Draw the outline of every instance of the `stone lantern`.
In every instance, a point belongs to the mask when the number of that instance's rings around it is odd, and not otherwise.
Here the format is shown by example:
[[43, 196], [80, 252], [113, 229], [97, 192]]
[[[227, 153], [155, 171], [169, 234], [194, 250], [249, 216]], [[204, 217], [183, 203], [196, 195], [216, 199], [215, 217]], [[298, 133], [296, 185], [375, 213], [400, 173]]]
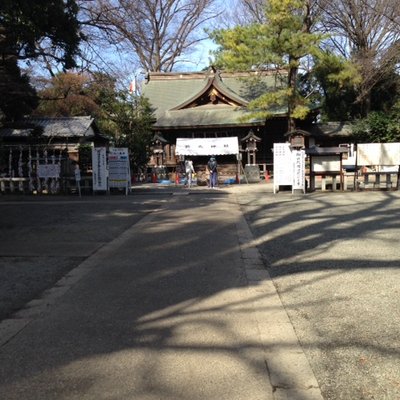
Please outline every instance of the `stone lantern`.
[[246, 181], [254, 183], [260, 181], [260, 171], [259, 167], [256, 163], [257, 142], [261, 142], [261, 138], [260, 138], [254, 134], [253, 130], [250, 130], [248, 134], [243, 138], [242, 137], [241, 141], [245, 146], [243, 151], [247, 153], [247, 163], [244, 170]]

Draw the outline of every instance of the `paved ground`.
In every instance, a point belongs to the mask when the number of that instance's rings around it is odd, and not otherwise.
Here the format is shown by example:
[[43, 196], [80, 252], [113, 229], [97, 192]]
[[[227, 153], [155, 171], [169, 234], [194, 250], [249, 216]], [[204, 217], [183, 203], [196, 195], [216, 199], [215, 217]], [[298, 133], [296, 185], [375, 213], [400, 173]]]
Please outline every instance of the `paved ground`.
[[167, 201], [168, 195], [148, 198], [142, 197], [139, 202], [136, 198], [112, 197], [62, 197], [6, 196], [0, 197], [1, 224], [0, 229], [0, 320], [8, 316], [30, 300], [40, 295], [43, 290], [53, 286], [59, 279], [104, 245], [116, 237], [147, 214], [162, 206]]
[[319, 386], [324, 399], [400, 399], [399, 340], [399, 254], [398, 249], [400, 202], [398, 192], [318, 193], [297, 196], [285, 191], [273, 196], [270, 184], [233, 186], [213, 192], [201, 188], [193, 189], [189, 196], [185, 190], [165, 188], [137, 190], [134, 196], [103, 198], [94, 197], [59, 199], [56, 203], [49, 198], [17, 199], [18, 207], [10, 197], [0, 199], [2, 218], [0, 254], [1, 260], [0, 312], [5, 316], [39, 293], [73, 267], [78, 267], [53, 289], [0, 325], [4, 338], [0, 353], [0, 392], [7, 393], [5, 399], [225, 399], [320, 399]]
[[[322, 400], [318, 384], [256, 248], [251, 244], [252, 236], [233, 195], [226, 190], [204, 190], [189, 192], [181, 190], [175, 193], [162, 192], [117, 198], [84, 198], [71, 204], [58, 198], [58, 207], [47, 202], [4, 202], [5, 207], [26, 207], [20, 215], [23, 220], [39, 221], [47, 227], [36, 232], [36, 241], [30, 243], [15, 235], [22, 244], [25, 256], [34, 261], [37, 254], [61, 254], [73, 263], [75, 244], [78, 256], [86, 258], [51, 289], [0, 324], [0, 391], [3, 399], [58, 399], [134, 399], [140, 400], [161, 399], [270, 400], [274, 399]], [[19, 244], [11, 240], [4, 250], [14, 255]], [[138, 212], [149, 211], [149, 203], [158, 208], [139, 219]], [[27, 237], [32, 241], [35, 234], [27, 229]], [[60, 238], [53, 222], [59, 222]], [[60, 213], [70, 216], [65, 219], [56, 217]], [[69, 219], [75, 222], [74, 227], [69, 225]]]

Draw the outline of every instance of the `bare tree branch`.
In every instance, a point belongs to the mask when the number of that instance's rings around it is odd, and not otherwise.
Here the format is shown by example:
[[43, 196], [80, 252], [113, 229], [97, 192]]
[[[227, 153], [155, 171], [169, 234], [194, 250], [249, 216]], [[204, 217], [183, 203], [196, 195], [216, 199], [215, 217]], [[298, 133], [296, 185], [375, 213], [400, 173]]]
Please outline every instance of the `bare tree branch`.
[[132, 58], [137, 57], [139, 63], [142, 68], [152, 71], [171, 71], [180, 60], [182, 56], [193, 50], [196, 44], [207, 37], [202, 30], [217, 14], [213, 7], [217, 0], [98, 0], [89, 2], [85, 7], [87, 26], [97, 26], [99, 34], [109, 43], [117, 46], [132, 54]]
[[334, 2], [330, 0], [320, 0], [319, 4], [323, 16], [321, 27], [331, 35], [331, 46], [339, 51], [345, 57], [355, 62], [358, 66], [362, 77], [357, 100], [360, 104], [365, 103], [365, 108], [367, 113], [370, 94], [374, 86], [385, 76], [393, 71], [394, 66], [400, 58], [400, 48], [398, 44], [400, 39], [400, 8], [396, 0], [338, 0]]

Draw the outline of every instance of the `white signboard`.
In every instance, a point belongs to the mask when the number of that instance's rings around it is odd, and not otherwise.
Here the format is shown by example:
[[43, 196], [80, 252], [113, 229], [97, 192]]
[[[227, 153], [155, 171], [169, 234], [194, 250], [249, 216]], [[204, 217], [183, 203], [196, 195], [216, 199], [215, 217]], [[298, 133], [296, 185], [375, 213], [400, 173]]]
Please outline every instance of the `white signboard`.
[[97, 147], [92, 149], [92, 167], [93, 173], [92, 177], [93, 181], [93, 191], [107, 191], [107, 168], [106, 147]]
[[289, 143], [274, 143], [273, 152], [273, 158], [274, 168], [273, 172], [274, 180], [273, 178], [274, 186], [274, 193], [276, 187], [288, 185], [292, 185], [293, 179], [293, 169], [291, 168], [292, 160], [290, 145]]
[[381, 165], [381, 166], [388, 165], [400, 165], [400, 143], [366, 143], [362, 144], [357, 144], [357, 164], [360, 166], [372, 165], [376, 166]]
[[312, 168], [314, 172], [320, 172], [339, 171], [341, 170], [340, 159], [341, 158], [337, 155], [333, 155], [335, 156], [320, 156], [313, 158], [312, 159]]
[[293, 173], [293, 177], [292, 190], [301, 190], [305, 192], [305, 150], [292, 150]]
[[199, 156], [204, 155], [222, 155], [239, 154], [238, 137], [221, 137], [219, 138], [177, 138], [176, 143], [175, 155]]
[[38, 167], [37, 173], [39, 178], [46, 178], [44, 179], [51, 178], [59, 178], [60, 176], [60, 164], [39, 164]]
[[279, 186], [292, 186], [292, 190], [301, 190], [305, 192], [305, 150], [292, 150], [289, 143], [275, 143], [273, 148], [274, 164], [274, 193], [279, 190]]
[[120, 188], [124, 188], [128, 189], [128, 186], [130, 182], [130, 177], [129, 154], [127, 148], [110, 148], [108, 156], [109, 170], [109, 187]]

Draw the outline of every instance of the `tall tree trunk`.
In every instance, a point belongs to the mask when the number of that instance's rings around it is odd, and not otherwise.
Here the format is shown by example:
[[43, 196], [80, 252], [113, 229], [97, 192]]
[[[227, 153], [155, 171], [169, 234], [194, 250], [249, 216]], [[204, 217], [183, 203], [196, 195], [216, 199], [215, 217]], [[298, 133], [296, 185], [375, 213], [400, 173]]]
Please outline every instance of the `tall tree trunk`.
[[[297, 81], [298, 67], [291, 66], [289, 67], [288, 82], [288, 88], [290, 92], [288, 99], [288, 132], [292, 132], [296, 129], [296, 125], [295, 120], [293, 117], [293, 113], [296, 105], [296, 99]], [[289, 59], [289, 65], [293, 64], [293, 60]]]

